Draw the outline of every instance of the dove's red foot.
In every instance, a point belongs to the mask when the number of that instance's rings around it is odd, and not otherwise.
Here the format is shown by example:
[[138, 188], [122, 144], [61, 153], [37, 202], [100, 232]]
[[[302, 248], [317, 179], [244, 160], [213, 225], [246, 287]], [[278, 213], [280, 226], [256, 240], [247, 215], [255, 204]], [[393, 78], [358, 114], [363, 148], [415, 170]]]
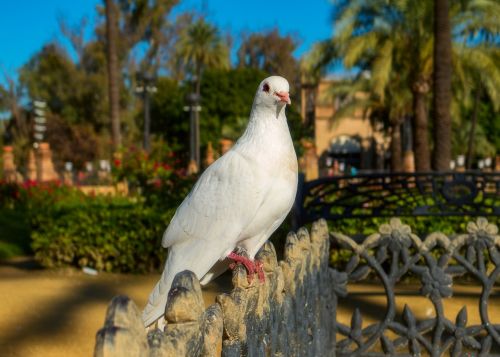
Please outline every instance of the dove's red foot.
[[240, 263], [244, 265], [248, 273], [248, 278], [249, 282], [251, 282], [255, 273], [257, 273], [260, 281], [263, 282], [265, 281], [265, 277], [263, 269], [263, 263], [257, 260], [253, 261], [246, 257], [239, 255], [235, 252], [231, 252], [228, 256], [228, 258], [232, 259], [235, 263], [231, 264], [229, 268], [234, 269], [236, 263]]

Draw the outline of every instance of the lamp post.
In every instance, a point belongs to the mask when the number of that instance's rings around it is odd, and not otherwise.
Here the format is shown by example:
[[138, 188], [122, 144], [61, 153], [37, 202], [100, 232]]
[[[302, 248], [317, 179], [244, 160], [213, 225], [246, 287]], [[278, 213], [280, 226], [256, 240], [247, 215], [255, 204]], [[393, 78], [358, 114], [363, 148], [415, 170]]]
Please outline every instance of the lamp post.
[[[200, 167], [200, 145], [199, 122], [199, 112], [201, 111], [201, 107], [199, 104], [201, 97], [194, 91], [188, 94], [187, 99], [189, 106], [184, 106], [184, 111], [190, 111], [190, 162], [196, 164], [196, 168], [199, 169]], [[193, 78], [193, 83], [197, 82]]]
[[35, 122], [34, 127], [34, 131], [33, 136], [35, 141], [33, 146], [38, 149], [39, 142], [42, 142], [45, 136], [46, 127], [46, 123], [45, 110], [47, 105], [45, 101], [41, 100], [33, 100], [34, 120]]
[[150, 128], [151, 124], [150, 115], [150, 93], [157, 93], [157, 88], [154, 84], [153, 77], [148, 74], [143, 74], [138, 81], [139, 85], [135, 89], [136, 93], [142, 95], [144, 103], [144, 130], [143, 147], [145, 151], [150, 151]]

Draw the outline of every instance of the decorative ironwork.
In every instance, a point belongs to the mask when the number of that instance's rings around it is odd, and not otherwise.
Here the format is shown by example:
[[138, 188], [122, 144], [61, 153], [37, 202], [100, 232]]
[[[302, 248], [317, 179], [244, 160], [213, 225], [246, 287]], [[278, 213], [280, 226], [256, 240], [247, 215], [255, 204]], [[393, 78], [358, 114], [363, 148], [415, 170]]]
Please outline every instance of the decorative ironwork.
[[[423, 240], [411, 232], [410, 227], [402, 224], [398, 218], [392, 218], [389, 224], [381, 225], [379, 232], [367, 237], [361, 245], [352, 239], [339, 233], [332, 233], [333, 243], [353, 253], [344, 267], [335, 266], [332, 275], [334, 311], [338, 308], [339, 298], [348, 296], [347, 284], [361, 281], [371, 274], [377, 276], [384, 288], [387, 301], [385, 312], [381, 313], [381, 320], [363, 328], [363, 316], [359, 309], [355, 309], [349, 326], [335, 320], [335, 356], [418, 356], [422, 355], [441, 356], [448, 354], [453, 357], [460, 356], [494, 356], [500, 354], [500, 325], [494, 324], [488, 312], [489, 299], [494, 292], [494, 285], [500, 275], [500, 239], [497, 226], [491, 224], [484, 218], [478, 218], [476, 222], [470, 222], [467, 226], [467, 233], [450, 238], [440, 233], [432, 233]], [[467, 307], [463, 307], [452, 321], [445, 317], [443, 300], [453, 295], [453, 280], [464, 275], [475, 280], [481, 288], [479, 307], [480, 325], [469, 325]], [[405, 305], [400, 322], [396, 318], [396, 298], [395, 287], [397, 283], [410, 274], [419, 283], [421, 295], [428, 297], [434, 306], [434, 318], [418, 320], [409, 306]]]
[[321, 218], [332, 220], [343, 218], [389, 217], [406, 216], [500, 216], [500, 173], [467, 172], [436, 173], [391, 173], [363, 174], [355, 176], [328, 177], [308, 182], [300, 181], [294, 212], [294, 227], [296, 228]]

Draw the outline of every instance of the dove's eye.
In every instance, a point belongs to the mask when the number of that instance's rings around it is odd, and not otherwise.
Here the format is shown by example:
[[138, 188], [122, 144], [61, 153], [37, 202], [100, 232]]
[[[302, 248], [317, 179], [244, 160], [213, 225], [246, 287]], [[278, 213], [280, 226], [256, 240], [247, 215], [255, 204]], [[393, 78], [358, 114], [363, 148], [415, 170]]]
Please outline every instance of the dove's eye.
[[269, 85], [268, 83], [264, 83], [263, 87], [263, 91], [269, 93], [270, 89]]

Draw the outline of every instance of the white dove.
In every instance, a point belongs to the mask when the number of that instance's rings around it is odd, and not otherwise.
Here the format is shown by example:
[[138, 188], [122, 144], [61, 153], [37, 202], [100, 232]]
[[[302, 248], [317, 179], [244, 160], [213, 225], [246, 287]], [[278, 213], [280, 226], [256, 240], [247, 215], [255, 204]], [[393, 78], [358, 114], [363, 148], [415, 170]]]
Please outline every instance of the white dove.
[[[251, 272], [260, 269], [259, 277], [263, 278], [262, 268], [254, 262], [254, 258], [259, 249], [284, 220], [293, 205], [297, 188], [297, 161], [285, 114], [286, 104], [290, 104], [289, 93], [289, 85], [286, 79], [278, 76], [271, 76], [262, 81], [256, 92], [246, 130], [233, 147], [204, 171], [192, 190], [178, 208], [163, 236], [162, 246], [169, 249], [168, 255], [163, 274], [151, 294], [142, 316], [145, 326], [149, 326], [164, 315], [168, 292], [176, 274], [185, 270], [190, 270], [205, 284], [228, 268], [228, 258], [242, 262]], [[249, 259], [241, 256], [234, 252], [242, 249], [246, 251]]]

